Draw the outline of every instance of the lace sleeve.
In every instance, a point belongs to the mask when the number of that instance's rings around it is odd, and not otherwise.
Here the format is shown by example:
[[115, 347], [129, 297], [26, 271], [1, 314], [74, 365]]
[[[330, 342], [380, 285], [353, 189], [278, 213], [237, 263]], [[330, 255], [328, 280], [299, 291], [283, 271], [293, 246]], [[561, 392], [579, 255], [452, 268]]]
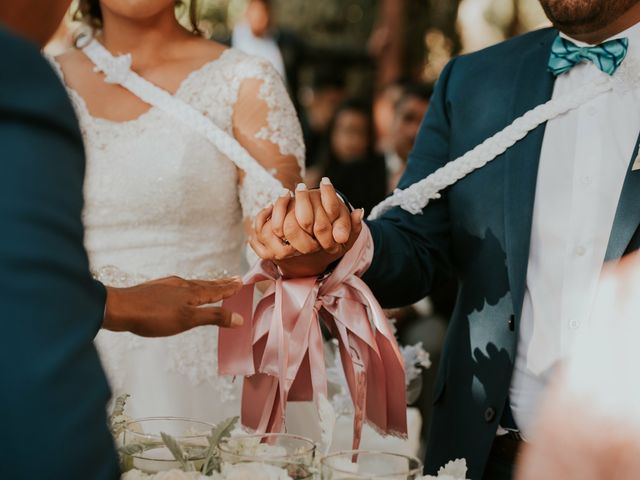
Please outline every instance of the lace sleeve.
[[[286, 188], [293, 189], [300, 180], [303, 173], [305, 152], [301, 129], [297, 116], [282, 80], [277, 72], [266, 62], [252, 58], [250, 62], [255, 62], [250, 75], [245, 76], [240, 85], [236, 102], [233, 112], [233, 133], [237, 140], [262, 166], [279, 180]], [[272, 202], [281, 194], [281, 190], [276, 191], [272, 185], [262, 185], [246, 176], [241, 176], [239, 195], [245, 218], [252, 218], [266, 206], [265, 199]], [[264, 192], [266, 187], [270, 192]]]

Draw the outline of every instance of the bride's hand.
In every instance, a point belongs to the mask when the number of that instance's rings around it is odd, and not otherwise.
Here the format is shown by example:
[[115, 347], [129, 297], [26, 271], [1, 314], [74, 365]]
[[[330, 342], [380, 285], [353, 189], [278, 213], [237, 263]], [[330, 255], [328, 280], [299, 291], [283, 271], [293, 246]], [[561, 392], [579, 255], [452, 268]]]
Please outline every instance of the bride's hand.
[[[303, 253], [312, 253], [316, 251], [323, 250], [329, 253], [335, 253], [339, 251], [341, 246], [347, 244], [352, 236], [352, 229], [357, 228], [357, 213], [353, 219], [346, 205], [338, 195], [328, 177], [323, 177], [319, 189], [309, 191], [304, 184], [299, 184], [296, 190], [293, 206], [288, 205], [286, 215], [282, 215], [278, 210], [283, 208], [284, 204], [276, 203], [272, 217], [275, 233], [288, 241], [299, 251]], [[317, 244], [310, 242], [310, 238], [317, 240]]]
[[271, 207], [264, 210], [257, 216], [254, 233], [250, 241], [252, 247], [261, 258], [273, 261], [278, 265], [285, 276], [292, 277], [320, 275], [325, 272], [328, 266], [343, 256], [352, 246], [359, 234], [362, 227], [363, 210], [356, 210], [350, 214], [345, 204], [336, 193], [328, 179], [323, 179], [320, 189], [309, 191], [302, 185], [296, 189], [295, 199], [288, 194], [284, 195]]
[[228, 311], [220, 307], [206, 306], [215, 303], [236, 293], [242, 286], [242, 280], [236, 277], [211, 281], [190, 281], [175, 277], [170, 277], [127, 288], [117, 288], [107, 287], [107, 301], [103, 324], [103, 328], [114, 331], [128, 331], [144, 337], [162, 337], [174, 335], [202, 325], [216, 325], [222, 327], [237, 327], [243, 324], [243, 316]]

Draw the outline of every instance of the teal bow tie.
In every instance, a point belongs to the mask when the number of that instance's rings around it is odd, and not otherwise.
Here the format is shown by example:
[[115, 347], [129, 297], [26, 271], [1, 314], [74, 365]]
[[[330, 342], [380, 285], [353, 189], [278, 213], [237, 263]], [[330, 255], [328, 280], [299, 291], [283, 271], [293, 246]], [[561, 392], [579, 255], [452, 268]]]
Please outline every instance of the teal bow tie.
[[609, 75], [613, 75], [624, 59], [627, 53], [629, 42], [627, 38], [616, 39], [608, 41], [596, 46], [590, 47], [580, 47], [565, 38], [558, 36], [553, 43], [548, 65], [548, 70], [557, 76], [568, 71], [576, 65], [584, 61], [590, 61], [603, 72]]

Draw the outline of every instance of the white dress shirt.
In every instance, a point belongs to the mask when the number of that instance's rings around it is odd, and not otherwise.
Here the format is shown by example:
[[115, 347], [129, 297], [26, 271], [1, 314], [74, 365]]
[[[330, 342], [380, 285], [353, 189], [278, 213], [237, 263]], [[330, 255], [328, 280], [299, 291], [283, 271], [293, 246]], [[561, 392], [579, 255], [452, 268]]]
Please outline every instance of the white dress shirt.
[[[640, 130], [640, 89], [624, 92], [614, 89], [547, 123], [543, 140], [536, 188], [526, 286], [519, 335], [519, 342], [510, 394], [514, 418], [524, 437], [528, 436], [536, 411], [539, 396], [557, 363], [565, 357], [577, 333], [589, 326], [589, 319], [623, 183]], [[553, 94], [554, 99], [606, 75], [590, 62], [583, 62], [556, 79]], [[629, 48], [625, 62], [640, 60], [640, 23], [613, 38], [629, 38]]]

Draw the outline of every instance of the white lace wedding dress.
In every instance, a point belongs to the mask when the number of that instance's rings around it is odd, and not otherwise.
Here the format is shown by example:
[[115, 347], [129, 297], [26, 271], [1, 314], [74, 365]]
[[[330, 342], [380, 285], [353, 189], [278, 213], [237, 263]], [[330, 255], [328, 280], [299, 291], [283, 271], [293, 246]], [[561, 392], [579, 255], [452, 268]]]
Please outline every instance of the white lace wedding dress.
[[[252, 217], [265, 206], [254, 200], [265, 197], [262, 187], [247, 180], [239, 183], [237, 166], [200, 135], [154, 107], [132, 121], [116, 122], [92, 116], [83, 98], [69, 87], [85, 139], [87, 158], [84, 222], [86, 230], [85, 242], [93, 272], [99, 280], [110, 286], [129, 286], [151, 279], [173, 275], [191, 279], [210, 279], [243, 272], [242, 262], [245, 245], [243, 218]], [[215, 422], [239, 413], [241, 379], [235, 380], [217, 376], [217, 327], [201, 327], [175, 337], [164, 339], [146, 339], [127, 333], [99, 332], [96, 342], [115, 395], [126, 393], [131, 395], [128, 412], [132, 417], [179, 416]], [[203, 113], [230, 135], [234, 134], [233, 118], [239, 109], [256, 110], [255, 119], [266, 118], [265, 124], [243, 132], [244, 145], [263, 166], [275, 174], [285, 168], [296, 176], [303, 168], [304, 150], [299, 123], [280, 77], [266, 62], [231, 49], [185, 78], [175, 95]], [[272, 200], [279, 192], [267, 192]], [[62, 69], [53, 61], [63, 79]], [[259, 112], [261, 104], [267, 112]]]

